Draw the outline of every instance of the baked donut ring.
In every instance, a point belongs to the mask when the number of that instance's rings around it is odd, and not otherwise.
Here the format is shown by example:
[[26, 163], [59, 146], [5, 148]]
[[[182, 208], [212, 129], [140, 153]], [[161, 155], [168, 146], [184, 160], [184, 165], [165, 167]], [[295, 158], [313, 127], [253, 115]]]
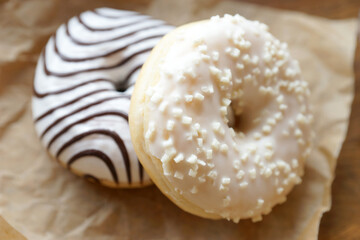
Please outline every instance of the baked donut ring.
[[33, 116], [37, 133], [50, 155], [73, 172], [89, 180], [111, 187], [138, 187], [150, 184], [151, 180], [144, 171], [136, 156], [131, 143], [128, 122], [128, 112], [133, 86], [137, 77], [139, 70], [152, 49], [162, 36], [173, 28], [162, 21], [153, 19], [135, 12], [118, 10], [106, 8], [101, 8], [93, 11], [87, 11], [71, 19], [60, 27], [47, 43], [38, 62], [34, 81], [32, 105]]
[[279, 41], [268, 32], [267, 26], [255, 21], [250, 21], [238, 15], [232, 16], [226, 14], [223, 18], [215, 17], [209, 20], [192, 23], [178, 28], [165, 36], [154, 49], [142, 69], [136, 84], [132, 98], [129, 117], [132, 140], [138, 157], [152, 179], [162, 192], [183, 210], [202, 217], [214, 219], [223, 218], [237, 222], [241, 219], [250, 218], [255, 221], [261, 220], [263, 214], [269, 213], [274, 205], [285, 201], [287, 195], [294, 185], [300, 183], [305, 159], [310, 153], [312, 116], [307, 101], [309, 94], [307, 82], [301, 79], [299, 65], [289, 54], [286, 44]]

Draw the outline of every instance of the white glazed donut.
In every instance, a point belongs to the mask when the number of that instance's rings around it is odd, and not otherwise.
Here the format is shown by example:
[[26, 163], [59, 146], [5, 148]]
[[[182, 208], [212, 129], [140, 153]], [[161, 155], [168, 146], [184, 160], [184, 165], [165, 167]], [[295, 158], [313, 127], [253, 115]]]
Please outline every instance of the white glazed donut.
[[300, 183], [305, 159], [310, 152], [312, 116], [307, 102], [309, 93], [307, 82], [301, 79], [298, 62], [291, 58], [286, 44], [279, 41], [268, 32], [267, 26], [258, 22], [247, 20], [239, 15], [233, 16], [225, 15], [225, 18], [214, 17], [210, 20], [193, 23], [180, 27], [166, 35], [153, 50], [142, 69], [136, 84], [131, 103], [129, 119], [133, 144], [140, 160], [156, 185], [176, 204], [184, 210], [202, 217], [215, 219], [224, 218], [237, 222], [241, 219], [250, 218], [255, 221], [261, 220], [263, 214], [269, 213], [274, 205], [283, 202], [294, 185]]
[[43, 51], [38, 63], [34, 83], [34, 92], [32, 102], [33, 117], [38, 135], [52, 157], [75, 173], [92, 181], [111, 187], [135, 187], [147, 185], [151, 183], [149, 178], [138, 161], [131, 142], [128, 124], [128, 112], [133, 86], [142, 65], [152, 49], [162, 36], [173, 28], [162, 21], [153, 19], [135, 12], [118, 10], [106, 8], [102, 8], [92, 11], [87, 11], [71, 19], [65, 24], [61, 25], [55, 34], [51, 37]]

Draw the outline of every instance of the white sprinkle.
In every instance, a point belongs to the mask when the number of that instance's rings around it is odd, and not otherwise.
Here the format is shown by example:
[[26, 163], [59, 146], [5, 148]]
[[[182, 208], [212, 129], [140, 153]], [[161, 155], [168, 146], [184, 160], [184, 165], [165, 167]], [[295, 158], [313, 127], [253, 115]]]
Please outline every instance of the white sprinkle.
[[229, 206], [229, 205], [231, 201], [231, 200], [230, 196], [225, 196], [227, 197], [223, 199], [223, 206], [225, 207]]
[[161, 162], [164, 163], [165, 163], [169, 162], [170, 158], [170, 157], [166, 152], [161, 158]]
[[162, 142], [162, 146], [165, 148], [172, 146], [173, 146], [173, 139], [170, 137], [169, 139]]
[[305, 141], [301, 138], [297, 140], [297, 141], [299, 145], [304, 145], [305, 143]]
[[220, 79], [221, 75], [221, 70], [214, 66], [210, 66], [209, 69], [211, 74], [217, 78], [218, 79]]
[[176, 171], [174, 175], [174, 177], [178, 179], [183, 180], [184, 175], [180, 172]]
[[299, 165], [298, 160], [296, 159], [292, 159], [292, 163], [291, 164], [294, 169], [298, 167]]
[[205, 138], [206, 138], [207, 134], [207, 130], [205, 129], [201, 129], [200, 132], [202, 137]]
[[183, 111], [181, 108], [173, 108], [172, 112], [174, 117], [180, 117], [182, 115]]
[[221, 183], [224, 185], [229, 185], [231, 181], [232, 180], [228, 177], [224, 177], [221, 179]]
[[236, 178], [240, 180], [242, 179], [245, 173], [243, 170], [239, 170], [237, 174], [236, 173]]
[[233, 166], [237, 171], [240, 167], [240, 161], [238, 160], [234, 160], [233, 162]]
[[150, 122], [148, 126], [148, 129], [145, 135], [145, 139], [150, 140], [152, 140], [155, 134], [155, 122]]
[[284, 117], [283, 116], [281, 112], [277, 112], [277, 114], [276, 112], [274, 116], [276, 120], [280, 120]]
[[184, 156], [183, 153], [179, 153], [174, 159], [175, 162], [178, 163], [184, 160]]
[[199, 177], [198, 178], [199, 182], [202, 183], [206, 182], [205, 176], [203, 175]]
[[289, 125], [292, 129], [295, 125], [295, 124], [294, 120], [289, 120]]
[[160, 112], [164, 112], [166, 109], [168, 105], [168, 102], [166, 101], [162, 101], [160, 105], [159, 106], [159, 110]]
[[228, 151], [228, 145], [224, 143], [220, 145], [220, 151], [223, 153], [227, 153]]
[[209, 177], [215, 180], [217, 176], [217, 171], [216, 170], [212, 170], [206, 175]]
[[268, 119], [267, 120], [267, 124], [274, 126], [276, 123], [275, 119], [271, 118], [270, 118]]
[[266, 160], [271, 160], [272, 157], [274, 153], [272, 150], [268, 150], [270, 151], [265, 151], [264, 156]]
[[302, 132], [298, 127], [295, 131], [295, 136], [298, 137], [302, 137], [303, 133]]
[[156, 104], [157, 104], [161, 101], [163, 97], [160, 93], [156, 92], [152, 95], [152, 96], [150, 100], [152, 102]]
[[220, 145], [220, 142], [215, 138], [214, 138], [211, 145], [212, 145], [212, 147], [214, 151], [219, 149]]
[[150, 97], [151, 96], [154, 94], [154, 88], [151, 87], [147, 89], [145, 93], [146, 95]]
[[196, 100], [203, 101], [204, 99], [204, 95], [203, 95], [200, 93], [196, 92], [194, 95], [194, 97]]
[[169, 148], [167, 148], [165, 149], [165, 153], [169, 155], [170, 159], [171, 158], [175, 156], [177, 152], [175, 148], [173, 147]]
[[266, 168], [265, 173], [264, 171], [264, 175], [267, 179], [268, 178], [272, 175], [272, 171], [271, 168]]
[[194, 169], [189, 169], [188, 175], [195, 178], [197, 174], [197, 171], [193, 170]]
[[249, 145], [248, 148], [250, 152], [254, 154], [256, 152], [257, 148], [257, 146], [255, 145]]
[[245, 180], [243, 183], [242, 181], [239, 185], [241, 189], [242, 187], [242, 189], [247, 188], [248, 184], [247, 180], [246, 182]]
[[250, 63], [250, 56], [248, 54], [244, 54], [242, 58], [242, 60], [246, 63]]
[[215, 167], [215, 164], [213, 163], [207, 163], [207, 166], [212, 169], [213, 168]]
[[168, 163], [164, 163], [162, 164], [163, 170], [163, 172], [165, 176], [171, 176], [171, 171], [169, 167], [169, 164]]
[[185, 95], [185, 102], [189, 103], [192, 102], [193, 99], [193, 95]]
[[212, 58], [215, 62], [219, 60], [219, 52], [218, 51], [214, 51], [211, 53], [212, 57]]
[[277, 189], [277, 193], [280, 195], [284, 190], [284, 188], [280, 187], [278, 188]]
[[229, 191], [229, 187], [227, 186], [222, 185], [224, 184], [220, 184], [219, 190], [223, 192]]
[[202, 147], [203, 145], [203, 139], [201, 138], [197, 138], [197, 140], [198, 146]]
[[166, 129], [169, 131], [172, 131], [174, 128], [175, 122], [172, 120], [168, 120], [166, 125]]
[[255, 55], [256, 56], [253, 56], [251, 61], [253, 65], [257, 65], [259, 61], [259, 57]]
[[236, 133], [234, 129], [232, 128], [228, 129], [230, 130], [230, 133], [232, 137], [235, 137], [236, 135]]
[[263, 57], [263, 60], [267, 63], [269, 63], [270, 62], [272, 57], [269, 53], [265, 53]]
[[244, 78], [245, 83], [246, 82], [249, 82], [253, 80], [254, 79], [252, 75], [251, 74], [247, 74]]
[[198, 46], [198, 50], [202, 53], [206, 53], [207, 49], [208, 49], [206, 45], [204, 44], [202, 44]]
[[220, 112], [222, 116], [226, 116], [228, 111], [227, 112], [227, 107], [225, 106], [221, 106], [220, 108]]
[[202, 166], [206, 166], [206, 162], [202, 160], [198, 159], [197, 162], [198, 164]]
[[259, 68], [257, 67], [253, 69], [252, 72], [254, 75], [259, 75], [261, 72]]
[[262, 136], [259, 132], [255, 132], [253, 135], [253, 136], [255, 140], [259, 140], [261, 137]]
[[178, 93], [174, 93], [174, 95], [173, 93], [171, 97], [175, 103], [179, 103], [181, 99], [181, 97]]
[[212, 122], [212, 127], [214, 131], [219, 132], [221, 125], [221, 123], [219, 122]]
[[265, 144], [264, 144], [266, 148], [271, 150], [272, 148], [273, 150], [273, 144], [270, 142], [265, 142]]
[[254, 215], [254, 211], [253, 210], [249, 210], [247, 213], [248, 216], [251, 217]]
[[206, 159], [208, 160], [212, 159], [212, 151], [213, 150], [209, 149], [207, 150], [206, 151]]
[[279, 109], [281, 110], [285, 110], [289, 107], [288, 106], [284, 104], [280, 104]]
[[257, 166], [260, 162], [260, 158], [261, 160], [260, 155], [255, 155], [254, 160], [254, 162]]
[[300, 113], [299, 113], [296, 118], [297, 122], [301, 124], [305, 124], [306, 123], [306, 119], [304, 115]]
[[197, 161], [197, 156], [193, 154], [189, 157], [188, 157], [186, 161], [191, 164], [195, 164]]
[[256, 170], [257, 169], [253, 168], [249, 170], [249, 175], [251, 179], [256, 179]]
[[182, 123], [185, 125], [190, 125], [192, 122], [192, 118], [187, 116], [183, 116], [182, 119]]
[[240, 55], [240, 50], [236, 48], [233, 48], [230, 53], [230, 55], [234, 58], [238, 58]]
[[242, 70], [244, 69], [244, 64], [238, 63], [237, 62], [236, 67], [237, 69]]
[[264, 202], [264, 200], [260, 198], [260, 199], [257, 200], [257, 208], [261, 208], [259, 207], [263, 206]]
[[248, 153], [244, 153], [241, 157], [241, 161], [244, 162], [246, 162], [248, 159]]
[[291, 77], [289, 78], [295, 77], [296, 73], [296, 71], [290, 68], [287, 68], [285, 74], [286, 77]]
[[188, 141], [192, 141], [193, 139], [193, 134], [191, 133], [185, 133], [186, 139]]
[[283, 95], [279, 95], [276, 99], [276, 101], [280, 104], [284, 102], [284, 96]]
[[289, 132], [287, 130], [283, 130], [282, 133], [284, 136], [289, 136]]
[[196, 194], [198, 191], [197, 187], [195, 186], [194, 185], [190, 191], [192, 194]]
[[223, 98], [222, 101], [222, 102], [225, 106], [229, 106], [231, 104], [231, 100], [227, 98]]
[[265, 134], [269, 134], [270, 133], [272, 129], [271, 126], [267, 125], [264, 125], [262, 129], [262, 130]]

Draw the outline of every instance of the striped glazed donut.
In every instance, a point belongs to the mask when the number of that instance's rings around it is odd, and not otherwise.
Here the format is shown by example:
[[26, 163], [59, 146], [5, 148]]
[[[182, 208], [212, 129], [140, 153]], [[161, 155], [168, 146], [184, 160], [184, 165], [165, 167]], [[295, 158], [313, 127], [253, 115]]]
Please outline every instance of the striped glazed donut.
[[151, 183], [149, 176], [145, 173], [137, 158], [130, 140], [130, 135], [128, 123], [128, 113], [133, 86], [139, 71], [149, 53], [162, 36], [174, 28], [161, 21], [135, 12], [118, 10], [106, 8], [102, 8], [92, 11], [87, 11], [70, 19], [67, 23], [60, 26], [54, 35], [50, 38], [39, 59], [34, 80], [32, 104], [33, 117], [37, 133], [50, 155], [74, 173], [94, 182], [111, 187], [140, 187]]

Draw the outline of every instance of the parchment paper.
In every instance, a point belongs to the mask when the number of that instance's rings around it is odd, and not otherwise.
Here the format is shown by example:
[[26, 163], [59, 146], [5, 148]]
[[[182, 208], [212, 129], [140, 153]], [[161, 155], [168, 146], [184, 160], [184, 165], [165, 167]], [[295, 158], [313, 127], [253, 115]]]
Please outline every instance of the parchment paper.
[[[347, 130], [351, 102], [353, 98], [353, 84], [352, 63], [355, 44], [355, 20], [332, 21], [313, 17], [302, 14], [271, 9], [235, 2], [177, 0], [106, 1], [34, 0], [22, 1], [5, 1], [0, 6], [0, 214], [12, 225], [29, 239], [97, 239], [102, 240], [125, 239], [259, 239], [316, 239], [320, 220], [323, 212], [329, 210], [331, 202], [330, 188], [338, 155]], [[120, 190], [108, 189], [89, 183], [73, 175], [55, 162], [51, 160], [37, 138], [32, 123], [30, 101], [34, 69], [39, 53], [49, 37], [62, 22], [84, 10], [102, 6], [137, 10], [176, 25], [206, 18], [216, 14], [239, 13], [247, 18], [259, 20], [269, 25], [273, 34], [282, 40], [288, 42], [292, 55], [300, 61], [304, 78], [309, 81], [312, 92], [311, 102], [314, 108], [316, 140], [315, 149], [307, 163], [303, 183], [293, 190], [284, 204], [275, 207], [272, 213], [264, 218], [263, 222], [256, 223], [246, 220], [236, 224], [222, 220], [217, 221], [202, 219], [184, 212], [173, 204], [154, 186], [143, 189], [129, 190]]]

